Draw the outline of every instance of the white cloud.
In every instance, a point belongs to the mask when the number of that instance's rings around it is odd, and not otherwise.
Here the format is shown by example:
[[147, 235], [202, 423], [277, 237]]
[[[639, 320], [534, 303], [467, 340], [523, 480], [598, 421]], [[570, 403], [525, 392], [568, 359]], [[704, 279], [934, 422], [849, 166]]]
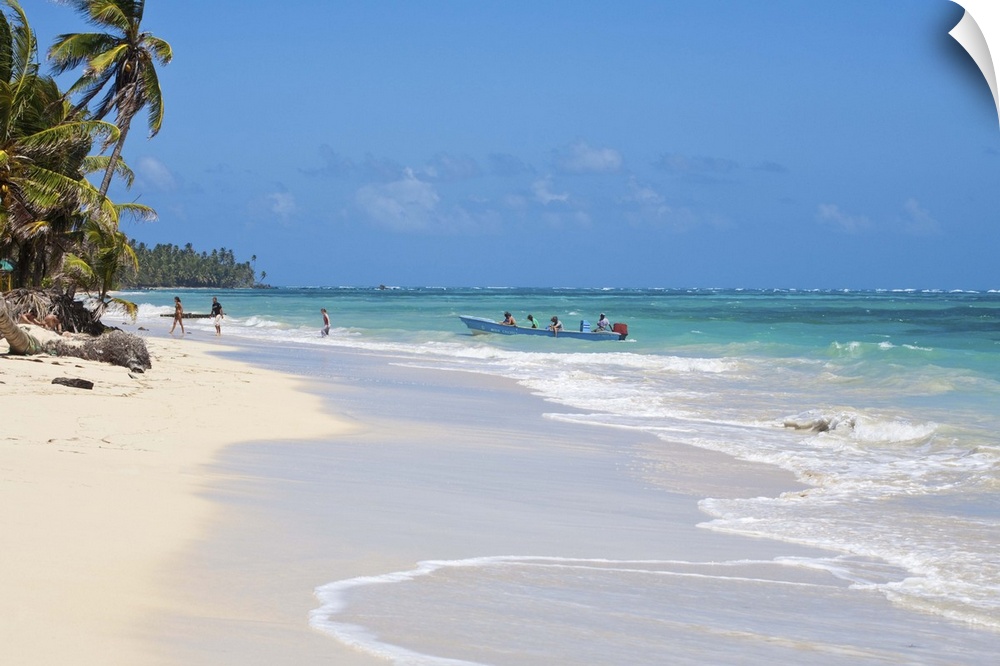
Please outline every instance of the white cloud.
[[665, 200], [663, 196], [650, 186], [642, 184], [633, 176], [628, 181], [629, 193], [621, 199], [625, 203], [631, 203], [646, 206], [660, 207], [665, 205]]
[[362, 187], [355, 196], [358, 208], [377, 225], [394, 231], [463, 234], [494, 233], [502, 227], [502, 218], [496, 211], [488, 208], [488, 201], [468, 199], [465, 205], [452, 205], [446, 208], [433, 185], [418, 178], [411, 168], [406, 168], [402, 178], [389, 183]]
[[710, 175], [727, 174], [736, 170], [739, 166], [737, 162], [728, 159], [704, 156], [692, 156], [670, 153], [662, 154], [654, 164], [655, 167], [670, 173], [681, 174], [693, 174]]
[[633, 226], [671, 229], [676, 232], [683, 232], [705, 224], [721, 228], [727, 226], [718, 216], [699, 214], [688, 208], [675, 208], [669, 205], [665, 197], [653, 187], [639, 182], [635, 177], [630, 177], [628, 184], [628, 193], [619, 200], [623, 207], [623, 216]]
[[573, 173], [603, 173], [619, 171], [622, 167], [623, 160], [621, 155], [618, 151], [611, 148], [593, 148], [584, 142], [579, 141], [557, 152], [555, 162], [560, 170]]
[[482, 172], [478, 164], [473, 158], [466, 156], [457, 156], [444, 153], [440, 153], [428, 162], [421, 173], [426, 179], [434, 181], [456, 181], [470, 179], [480, 176]]
[[932, 217], [928, 211], [914, 198], [909, 198], [904, 203], [904, 210], [906, 214], [906, 230], [911, 234], [923, 236], [938, 235], [941, 231], [940, 226], [936, 219]]
[[549, 176], [537, 180], [532, 183], [532, 189], [536, 200], [542, 204], [547, 205], [553, 202], [560, 202], [564, 203], [569, 201], [569, 194], [565, 193], [557, 194], [552, 191], [552, 180]]
[[135, 171], [144, 180], [157, 189], [163, 191], [170, 191], [177, 188], [177, 182], [171, 171], [161, 162], [155, 158], [146, 156], [139, 158]]
[[270, 206], [271, 212], [282, 217], [287, 217], [295, 211], [296, 205], [294, 196], [288, 193], [272, 193], [267, 195]]
[[402, 179], [379, 185], [370, 185], [363, 187], [357, 192], [356, 201], [361, 210], [379, 225], [392, 229], [402, 231], [424, 230], [433, 225], [435, 212], [440, 199], [433, 185], [418, 179], [410, 168], [406, 168]]
[[851, 233], [858, 233], [867, 229], [871, 226], [869, 219], [862, 215], [854, 215], [842, 210], [835, 204], [819, 204], [817, 212], [817, 219], [824, 223], [828, 224], [844, 232]]

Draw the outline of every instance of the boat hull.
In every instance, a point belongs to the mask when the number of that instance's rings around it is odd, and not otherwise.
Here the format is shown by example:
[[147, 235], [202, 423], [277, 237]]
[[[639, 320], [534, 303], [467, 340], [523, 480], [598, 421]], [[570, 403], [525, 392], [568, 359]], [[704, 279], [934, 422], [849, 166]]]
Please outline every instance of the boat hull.
[[600, 332], [596, 331], [590, 332], [568, 330], [564, 329], [557, 334], [547, 329], [503, 325], [489, 319], [467, 316], [460, 316], [461, 321], [475, 334], [522, 335], [527, 335], [548, 337], [580, 339], [592, 341], [615, 341], [622, 340], [625, 336], [615, 332]]

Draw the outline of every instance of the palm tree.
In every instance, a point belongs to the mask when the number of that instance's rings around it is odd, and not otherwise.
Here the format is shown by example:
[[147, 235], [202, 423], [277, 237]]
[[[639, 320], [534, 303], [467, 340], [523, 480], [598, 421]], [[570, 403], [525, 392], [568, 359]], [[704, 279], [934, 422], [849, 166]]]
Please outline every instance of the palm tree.
[[69, 93], [83, 93], [73, 112], [81, 113], [101, 91], [111, 84], [93, 112], [94, 118], [100, 120], [116, 110], [116, 123], [120, 131], [99, 191], [101, 195], [106, 195], [133, 118], [144, 108], [148, 106], [148, 125], [151, 137], [160, 132], [163, 116], [162, 95], [154, 61], [166, 66], [172, 59], [172, 50], [168, 42], [140, 30], [145, 0], [67, 0], [92, 24], [109, 32], [62, 34], [48, 52], [55, 71], [59, 74], [84, 64], [83, 76], [70, 88]]
[[79, 224], [81, 215], [105, 216], [117, 221], [117, 213], [85, 178], [82, 169], [95, 140], [115, 141], [119, 131], [114, 125], [96, 120], [69, 120], [69, 108], [53, 79], [38, 75], [37, 43], [23, 11], [16, 0], [0, 0], [0, 254], [16, 259], [15, 284], [37, 284], [59, 263], [61, 246], [53, 240], [69, 228]]
[[[81, 241], [78, 245], [79, 253], [67, 253], [64, 263], [64, 275], [96, 299], [93, 315], [93, 321], [98, 321], [110, 304], [114, 303], [121, 307], [134, 319], [138, 309], [135, 303], [116, 297], [110, 297], [109, 292], [119, 287], [124, 274], [134, 275], [139, 267], [136, 253], [125, 234], [119, 230], [117, 224], [102, 224], [101, 218], [91, 218], [83, 225]], [[155, 211], [149, 207], [134, 203], [116, 205], [117, 214], [126, 213], [145, 220], [155, 219]]]

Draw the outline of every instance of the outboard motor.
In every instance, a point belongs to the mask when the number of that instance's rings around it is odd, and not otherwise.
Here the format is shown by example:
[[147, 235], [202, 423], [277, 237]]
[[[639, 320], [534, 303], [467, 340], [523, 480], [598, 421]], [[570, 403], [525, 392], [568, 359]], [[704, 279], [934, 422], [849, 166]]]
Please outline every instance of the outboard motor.
[[612, 325], [612, 331], [619, 334], [619, 340], [626, 340], [628, 333], [628, 325], [625, 323], [619, 323], [617, 322]]

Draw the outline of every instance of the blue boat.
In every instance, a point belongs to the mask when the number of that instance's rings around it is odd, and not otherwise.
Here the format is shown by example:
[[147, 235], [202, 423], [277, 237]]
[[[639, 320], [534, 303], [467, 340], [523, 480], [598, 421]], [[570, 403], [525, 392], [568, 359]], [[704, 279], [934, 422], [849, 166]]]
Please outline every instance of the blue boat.
[[581, 331], [564, 329], [556, 333], [546, 328], [535, 328], [504, 325], [490, 319], [468, 316], [460, 316], [461, 321], [475, 334], [481, 334], [490, 333], [504, 335], [529, 335], [562, 338], [569, 338], [596, 341], [613, 341], [624, 340], [628, 334], [626, 324], [615, 323], [613, 331], [590, 331], [588, 322], [581, 322]]

